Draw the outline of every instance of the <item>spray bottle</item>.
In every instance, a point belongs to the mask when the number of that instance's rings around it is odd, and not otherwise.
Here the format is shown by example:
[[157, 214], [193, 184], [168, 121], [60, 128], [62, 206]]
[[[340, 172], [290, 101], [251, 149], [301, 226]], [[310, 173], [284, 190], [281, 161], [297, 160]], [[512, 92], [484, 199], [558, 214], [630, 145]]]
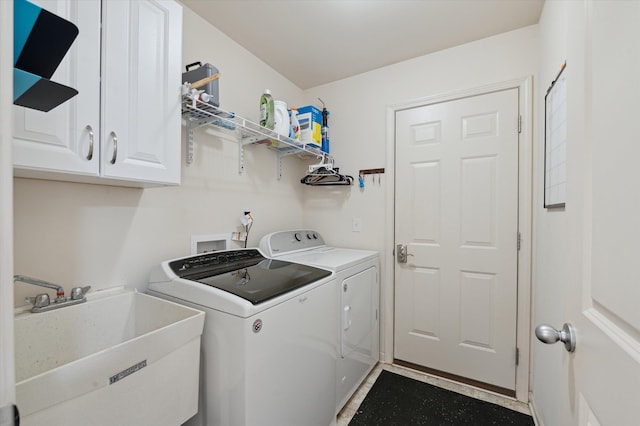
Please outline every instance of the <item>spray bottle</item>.
[[321, 129], [322, 141], [321, 150], [328, 154], [329, 152], [329, 135], [328, 118], [329, 112], [326, 108], [325, 104], [322, 99], [318, 98], [323, 105], [322, 116], [322, 125]]
[[292, 107], [289, 111], [290, 115], [290, 127], [289, 138], [299, 142], [300, 139], [300, 128], [299, 123], [297, 117], [297, 109], [293, 108]]

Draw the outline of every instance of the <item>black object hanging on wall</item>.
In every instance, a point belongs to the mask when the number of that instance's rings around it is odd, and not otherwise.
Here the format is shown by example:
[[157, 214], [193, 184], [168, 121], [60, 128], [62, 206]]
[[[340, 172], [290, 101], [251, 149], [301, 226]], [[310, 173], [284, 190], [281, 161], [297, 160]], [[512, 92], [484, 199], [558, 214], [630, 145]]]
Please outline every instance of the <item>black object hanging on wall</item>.
[[14, 104], [47, 112], [78, 94], [77, 90], [50, 80], [59, 65], [79, 33], [78, 28], [72, 23], [26, 0], [14, 0]]

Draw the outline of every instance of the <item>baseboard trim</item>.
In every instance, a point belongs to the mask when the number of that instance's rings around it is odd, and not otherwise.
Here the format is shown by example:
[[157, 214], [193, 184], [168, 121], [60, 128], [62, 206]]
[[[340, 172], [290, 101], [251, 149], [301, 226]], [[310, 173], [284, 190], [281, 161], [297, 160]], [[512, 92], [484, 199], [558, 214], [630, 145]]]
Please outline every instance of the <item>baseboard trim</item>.
[[529, 393], [529, 408], [535, 425], [538, 426], [544, 426], [543, 422], [541, 421], [537, 411], [533, 395], [530, 391]]

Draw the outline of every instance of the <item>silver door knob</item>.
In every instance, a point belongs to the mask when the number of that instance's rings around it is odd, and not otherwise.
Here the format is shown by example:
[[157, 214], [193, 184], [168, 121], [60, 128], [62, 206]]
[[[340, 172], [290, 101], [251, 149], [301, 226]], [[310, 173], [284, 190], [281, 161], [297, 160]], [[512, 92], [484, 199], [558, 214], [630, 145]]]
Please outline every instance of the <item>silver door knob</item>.
[[546, 344], [552, 344], [560, 341], [564, 343], [565, 348], [568, 352], [572, 352], [575, 350], [576, 342], [576, 338], [574, 330], [571, 324], [565, 323], [562, 329], [558, 330], [547, 324], [538, 325], [535, 330], [536, 337], [542, 342]]

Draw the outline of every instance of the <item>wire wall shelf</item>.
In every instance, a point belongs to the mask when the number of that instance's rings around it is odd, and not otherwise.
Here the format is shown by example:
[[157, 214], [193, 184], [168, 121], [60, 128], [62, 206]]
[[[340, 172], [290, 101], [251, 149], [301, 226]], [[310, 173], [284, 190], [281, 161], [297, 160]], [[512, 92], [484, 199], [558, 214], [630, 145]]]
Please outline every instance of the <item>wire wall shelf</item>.
[[263, 127], [258, 124], [197, 99], [184, 96], [182, 106], [182, 115], [186, 122], [187, 138], [187, 164], [193, 163], [194, 159], [193, 145], [194, 141], [194, 130], [204, 126], [212, 126], [217, 130], [230, 136], [233, 141], [237, 142], [239, 151], [239, 173], [244, 172], [244, 146], [252, 144], [260, 144], [277, 153], [277, 176], [280, 180], [282, 173], [282, 158], [293, 155], [302, 158], [320, 158], [324, 161], [333, 161], [332, 157], [318, 148], [284, 136], [270, 129]]

